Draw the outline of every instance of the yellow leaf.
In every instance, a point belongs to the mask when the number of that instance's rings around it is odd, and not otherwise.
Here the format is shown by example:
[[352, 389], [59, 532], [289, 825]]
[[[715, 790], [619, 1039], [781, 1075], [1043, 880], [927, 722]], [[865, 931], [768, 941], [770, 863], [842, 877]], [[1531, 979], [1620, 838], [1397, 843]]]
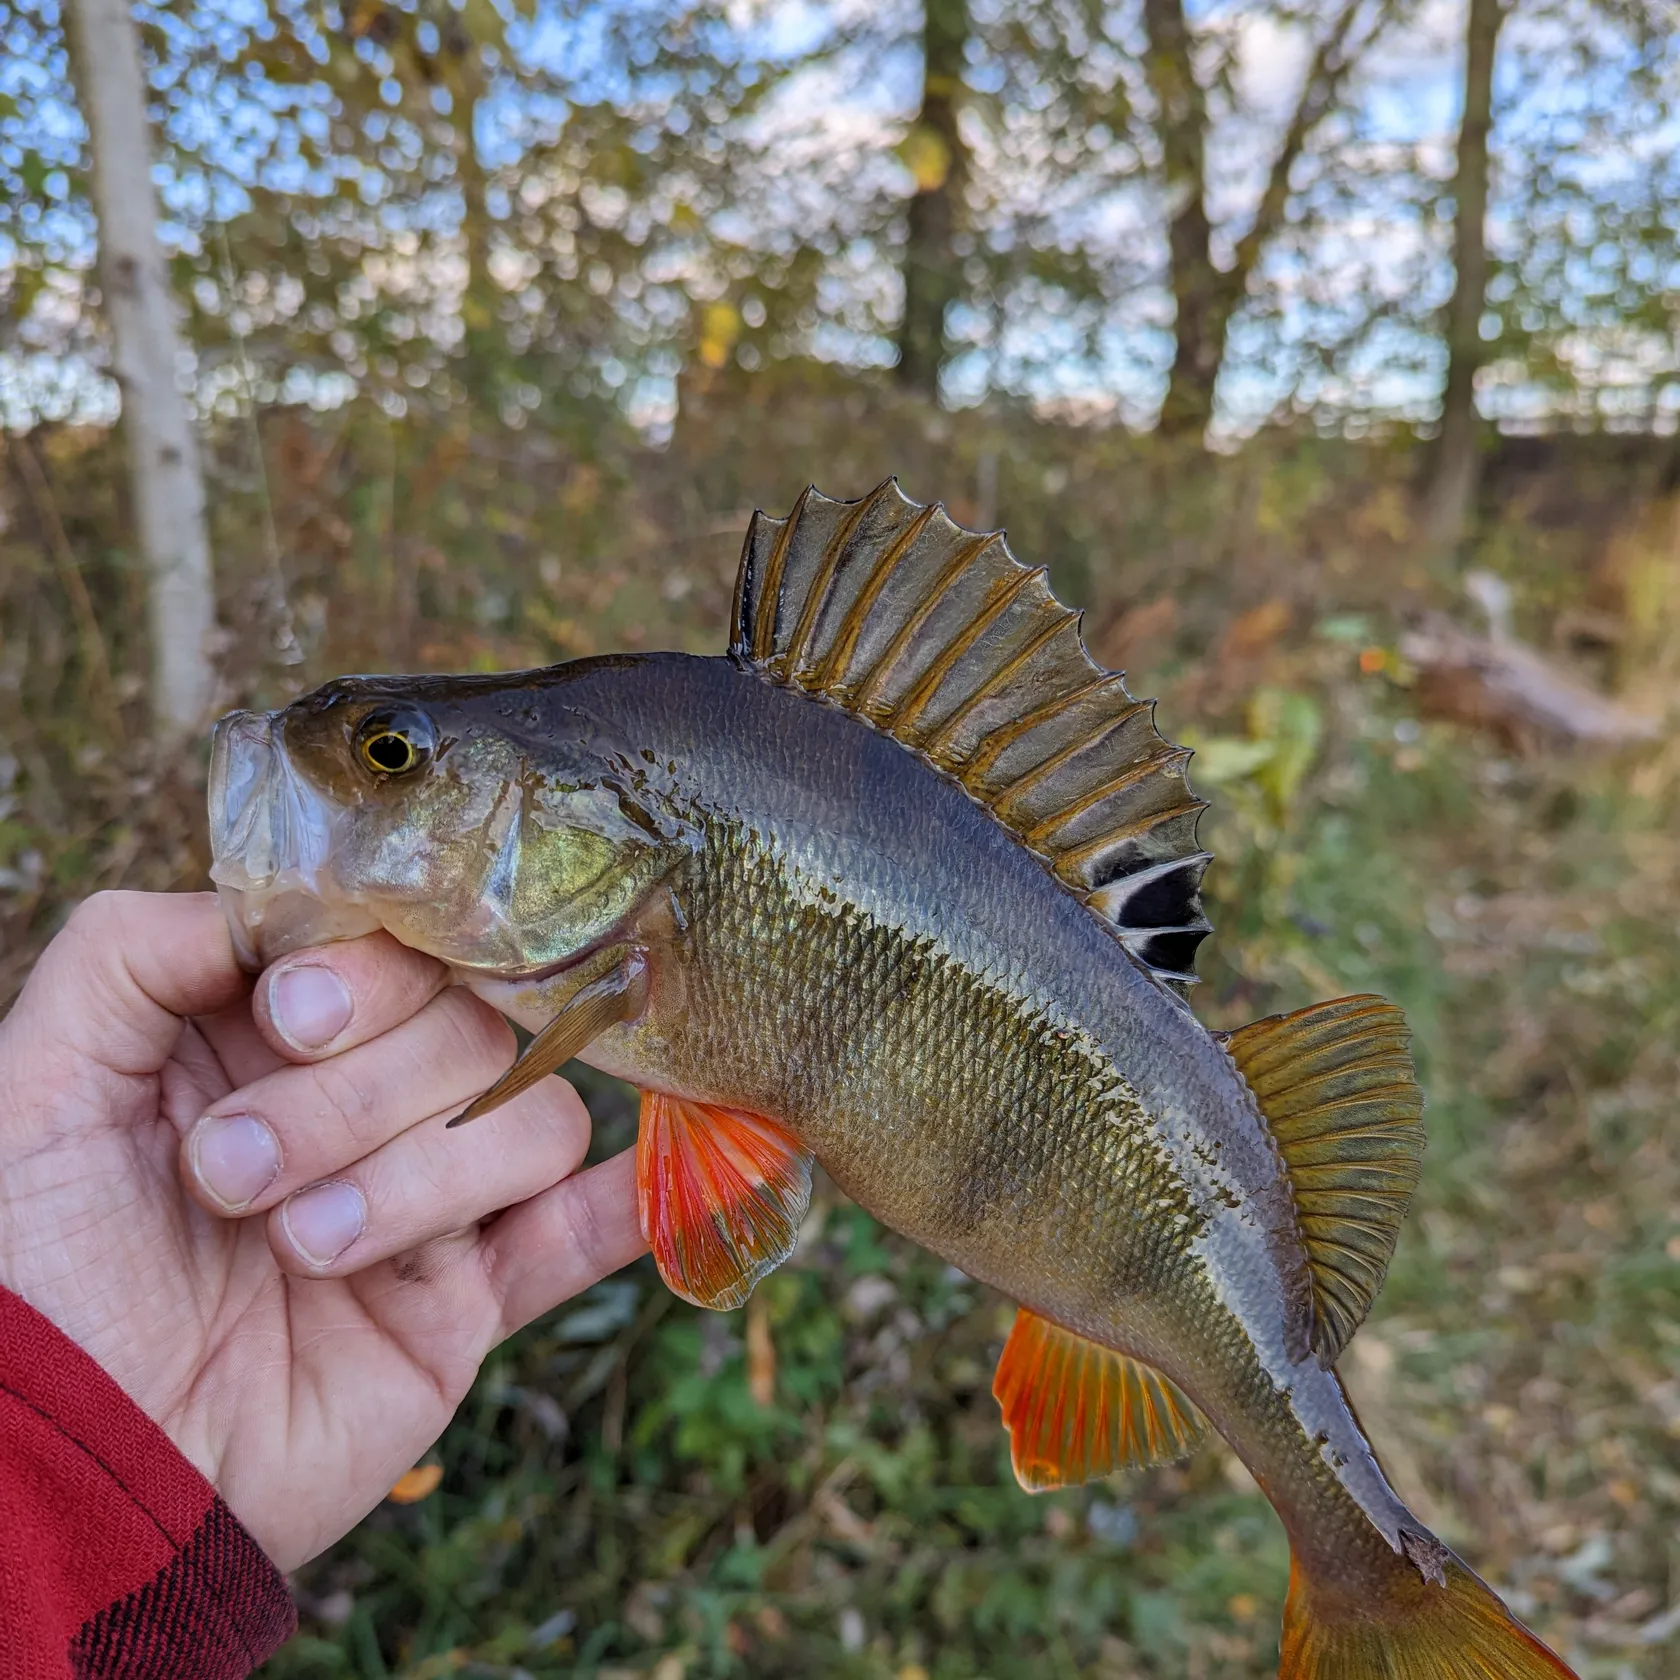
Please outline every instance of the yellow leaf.
[[400, 1477], [387, 1496], [391, 1502], [399, 1504], [412, 1504], [424, 1499], [436, 1490], [441, 1483], [443, 1472], [440, 1464], [422, 1464], [410, 1469]]
[[703, 314], [699, 350], [702, 363], [714, 369], [724, 366], [740, 334], [742, 322], [739, 312], [728, 302], [718, 302], [708, 306]]
[[930, 127], [917, 126], [908, 133], [899, 148], [899, 155], [914, 177], [918, 193], [932, 192], [943, 186], [950, 173], [952, 161], [951, 149], [942, 135]]

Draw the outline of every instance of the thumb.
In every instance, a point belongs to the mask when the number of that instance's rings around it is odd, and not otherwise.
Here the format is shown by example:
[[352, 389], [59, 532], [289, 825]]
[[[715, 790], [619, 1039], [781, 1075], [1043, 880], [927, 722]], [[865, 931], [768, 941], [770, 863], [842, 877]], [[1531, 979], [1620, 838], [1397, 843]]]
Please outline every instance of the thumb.
[[177, 1042], [183, 1017], [213, 1013], [235, 1002], [250, 986], [237, 961], [229, 931], [215, 895], [101, 892], [84, 901], [44, 951], [7, 1020], [7, 1036], [20, 1035], [33, 1056], [65, 1048], [120, 1074], [147, 1075], [161, 1068]]

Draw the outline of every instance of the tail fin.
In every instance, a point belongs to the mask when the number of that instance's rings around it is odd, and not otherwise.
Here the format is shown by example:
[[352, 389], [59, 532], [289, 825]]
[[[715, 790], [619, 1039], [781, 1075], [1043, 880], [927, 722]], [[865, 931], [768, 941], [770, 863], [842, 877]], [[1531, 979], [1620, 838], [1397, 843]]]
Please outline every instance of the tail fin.
[[1572, 1670], [1511, 1616], [1501, 1600], [1450, 1552], [1444, 1560], [1445, 1584], [1434, 1585], [1410, 1567], [1373, 1597], [1363, 1598], [1350, 1588], [1313, 1582], [1293, 1559], [1282, 1633], [1279, 1680], [1577, 1680]]

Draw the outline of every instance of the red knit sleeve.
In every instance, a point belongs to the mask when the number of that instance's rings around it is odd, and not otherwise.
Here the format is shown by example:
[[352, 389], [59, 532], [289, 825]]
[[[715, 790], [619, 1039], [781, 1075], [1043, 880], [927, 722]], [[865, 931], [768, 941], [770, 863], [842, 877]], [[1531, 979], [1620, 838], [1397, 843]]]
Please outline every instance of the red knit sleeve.
[[25, 1302], [0, 1288], [0, 1628], [0, 1680], [241, 1680], [291, 1635], [296, 1615], [283, 1577], [200, 1474], [91, 1357]]

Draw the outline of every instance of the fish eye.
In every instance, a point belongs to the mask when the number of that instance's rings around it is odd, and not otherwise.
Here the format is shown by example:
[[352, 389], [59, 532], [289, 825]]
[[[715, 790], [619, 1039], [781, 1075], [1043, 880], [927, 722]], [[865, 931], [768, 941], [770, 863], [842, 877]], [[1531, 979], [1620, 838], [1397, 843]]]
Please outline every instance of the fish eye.
[[435, 752], [436, 740], [434, 727], [424, 713], [410, 709], [376, 711], [363, 720], [356, 731], [355, 747], [363, 767], [375, 775], [384, 778], [399, 776], [413, 772], [429, 761]]

